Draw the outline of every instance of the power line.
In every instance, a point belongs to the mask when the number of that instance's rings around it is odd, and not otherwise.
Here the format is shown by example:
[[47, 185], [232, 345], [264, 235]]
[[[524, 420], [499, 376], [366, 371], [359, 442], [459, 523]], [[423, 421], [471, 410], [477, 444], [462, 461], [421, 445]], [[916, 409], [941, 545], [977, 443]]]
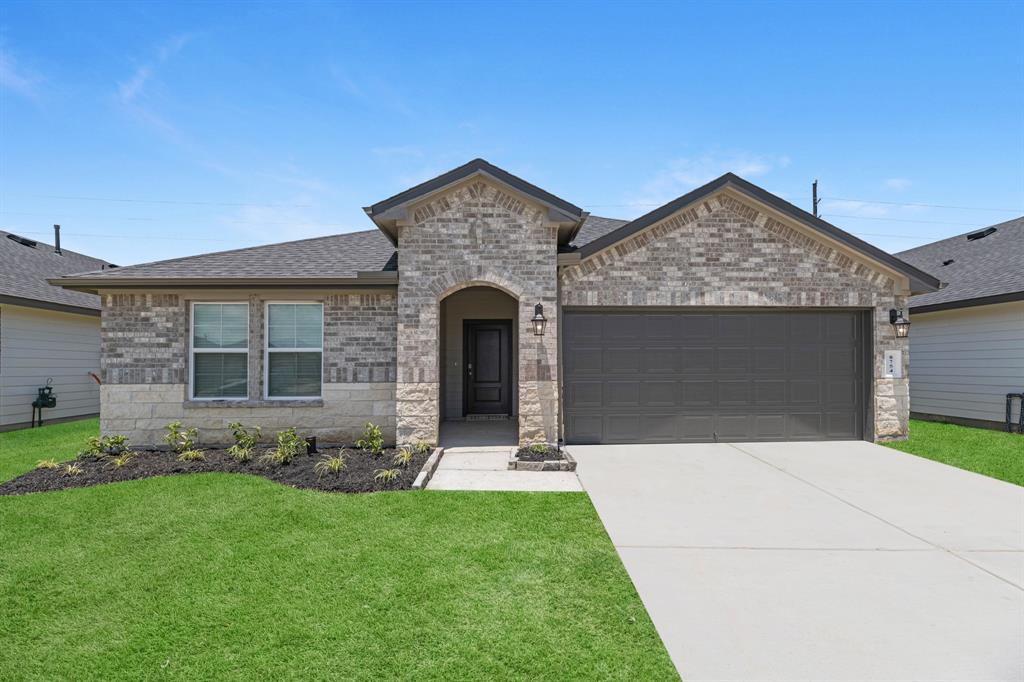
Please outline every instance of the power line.
[[977, 226], [977, 223], [950, 222], [946, 221], [936, 221], [896, 218], [876, 217], [845, 215], [828, 213], [828, 217], [874, 221], [879, 221], [928, 224], [936, 224], [973, 227]]
[[[217, 220], [221, 223], [254, 226], [284, 225], [303, 226], [346, 227], [343, 223], [330, 223], [300, 220], [282, 221], [221, 220]], [[119, 216], [115, 217], [100, 217], [90, 216], [87, 220], [94, 221], [115, 222], [119, 221], [146, 222], [172, 222], [180, 220], [173, 218], [134, 217]], [[56, 220], [60, 219], [60, 210], [48, 213], [23, 212], [0, 210], [0, 214], [43, 217]], [[65, 221], [69, 223], [81, 219], [65, 217]]]
[[824, 197], [824, 200], [831, 201], [844, 201], [860, 203], [890, 205], [908, 207], [919, 207], [936, 208], [960, 210], [972, 210], [1002, 212], [1017, 213], [1024, 213], [1024, 208], [1005, 209], [1001, 208], [985, 207], [970, 207], [964, 206], [942, 205], [909, 202], [899, 202], [872, 200], [854, 199], [835, 197]]
[[168, 204], [173, 205], [221, 206], [238, 207], [260, 207], [283, 208], [311, 208], [310, 204], [298, 204], [230, 202], [189, 201], [177, 200], [97, 197], [83, 196], [39, 194], [24, 194], [20, 196], [43, 198], [88, 201], [134, 203]]

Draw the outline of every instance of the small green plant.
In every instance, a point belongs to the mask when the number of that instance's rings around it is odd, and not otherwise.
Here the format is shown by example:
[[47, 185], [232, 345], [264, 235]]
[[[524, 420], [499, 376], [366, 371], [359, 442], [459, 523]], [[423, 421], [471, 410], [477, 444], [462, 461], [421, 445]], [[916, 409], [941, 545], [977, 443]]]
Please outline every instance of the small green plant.
[[432, 448], [432, 445], [425, 441], [421, 440], [416, 442], [412, 445], [412, 450], [414, 454], [419, 455], [426, 454], [430, 452]]
[[183, 430], [181, 421], [176, 420], [165, 427], [166, 432], [165, 441], [175, 453], [179, 453], [195, 449], [195, 441], [198, 435], [198, 431], [194, 426]]
[[191, 448], [181, 451], [178, 455], [177, 460], [182, 462], [201, 461], [205, 461], [205, 455], [203, 450]]
[[50, 470], [58, 468], [58, 462], [54, 459], [42, 459], [37, 462], [35, 468], [38, 469], [48, 469]]
[[347, 468], [347, 464], [344, 450], [340, 450], [336, 456], [324, 455], [314, 466], [314, 471], [318, 473], [318, 478], [322, 478], [323, 476], [328, 474], [339, 475]]
[[61, 470], [61, 475], [67, 477], [71, 477], [80, 475], [84, 472], [82, 466], [76, 463], [67, 463]]
[[102, 454], [104, 445], [102, 437], [96, 436], [91, 436], [86, 439], [86, 446], [79, 454], [79, 456], [98, 456]]
[[355, 444], [357, 448], [368, 451], [375, 456], [382, 454], [384, 445], [383, 437], [381, 428], [371, 422], [367, 422], [364, 430], [363, 437], [357, 440]]
[[101, 447], [102, 451], [105, 455], [110, 455], [115, 456], [120, 455], [127, 451], [129, 446], [129, 438], [125, 435], [111, 435], [102, 439]]
[[529, 446], [529, 450], [532, 454], [537, 455], [542, 455], [547, 454], [549, 450], [549, 446], [545, 443], [536, 443]]
[[378, 482], [386, 484], [395, 481], [401, 475], [401, 470], [396, 468], [390, 469], [378, 469], [374, 471], [374, 480]]
[[257, 425], [253, 431], [247, 430], [240, 422], [235, 422], [228, 425], [232, 430], [235, 442], [232, 446], [228, 448], [228, 452], [237, 462], [246, 462], [251, 460], [256, 446], [262, 436], [261, 428]]
[[262, 461], [280, 465], [288, 465], [296, 456], [306, 453], [307, 444], [305, 440], [298, 437], [294, 427], [276, 433], [277, 447], [267, 452], [261, 459]]
[[413, 451], [408, 448], [402, 448], [393, 456], [393, 464], [398, 466], [407, 467], [412, 462], [413, 456]]
[[123, 452], [125, 453], [110, 457], [108, 464], [114, 468], [119, 469], [127, 465], [133, 458], [133, 454], [129, 452]]

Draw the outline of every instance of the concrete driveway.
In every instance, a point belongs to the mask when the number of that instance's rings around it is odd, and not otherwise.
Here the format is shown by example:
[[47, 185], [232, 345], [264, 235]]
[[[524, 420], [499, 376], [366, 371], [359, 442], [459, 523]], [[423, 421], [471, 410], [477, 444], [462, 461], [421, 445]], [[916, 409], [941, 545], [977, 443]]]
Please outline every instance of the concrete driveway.
[[684, 680], [1024, 680], [1024, 489], [865, 442], [637, 446], [569, 446], [579, 463], [577, 471]]

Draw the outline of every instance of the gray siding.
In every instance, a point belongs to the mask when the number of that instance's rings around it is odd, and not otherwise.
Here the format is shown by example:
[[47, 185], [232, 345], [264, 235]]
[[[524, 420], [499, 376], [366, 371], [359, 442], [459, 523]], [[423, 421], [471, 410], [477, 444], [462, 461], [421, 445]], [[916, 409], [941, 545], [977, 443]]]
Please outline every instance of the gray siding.
[[911, 356], [911, 411], [920, 413], [1004, 422], [1005, 416], [1005, 395], [1009, 392], [1024, 392], [1024, 302], [1009, 303], [912, 315], [910, 336]]
[[100, 318], [3, 304], [0, 308], [0, 428], [31, 421], [31, 404], [39, 387], [44, 386], [48, 377], [53, 379], [54, 393], [57, 397], [57, 407], [43, 411], [46, 420], [99, 413], [99, 387], [87, 373], [99, 373]]

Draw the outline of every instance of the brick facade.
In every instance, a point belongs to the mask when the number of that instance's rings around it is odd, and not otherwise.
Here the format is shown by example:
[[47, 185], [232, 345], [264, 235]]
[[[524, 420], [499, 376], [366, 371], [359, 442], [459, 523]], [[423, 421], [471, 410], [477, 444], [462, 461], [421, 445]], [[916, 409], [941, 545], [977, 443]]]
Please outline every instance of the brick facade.
[[[397, 430], [399, 441], [423, 439], [436, 443], [439, 414], [439, 344], [440, 302], [449, 294], [469, 286], [488, 285], [500, 289], [518, 301], [518, 417], [521, 442], [555, 441], [558, 431], [557, 358], [558, 338], [557, 319], [556, 227], [547, 225], [544, 208], [522, 200], [497, 185], [474, 178], [411, 210], [411, 224], [400, 226], [399, 237]], [[536, 303], [544, 304], [549, 321], [546, 335], [536, 337], [528, 326]]]
[[[200, 428], [204, 442], [224, 442], [231, 420], [261, 425], [267, 433], [291, 426], [330, 442], [351, 442], [367, 420], [379, 423], [391, 441], [438, 440], [440, 370], [441, 302], [454, 291], [483, 285], [502, 291], [516, 301], [516, 406], [520, 442], [555, 441], [559, 437], [558, 306], [600, 306], [831, 307], [874, 311], [874, 438], [883, 439], [906, 437], [909, 410], [907, 341], [895, 338], [887, 310], [906, 306], [904, 286], [885, 270], [830, 244], [823, 238], [779, 219], [743, 196], [725, 189], [577, 264], [557, 269], [557, 228], [548, 222], [547, 210], [491, 180], [474, 177], [409, 207], [408, 218], [398, 224], [399, 276], [397, 290], [291, 292], [284, 298], [324, 302], [324, 388], [322, 400], [288, 404], [263, 400], [264, 304], [282, 297], [273, 291], [229, 292], [102, 292], [102, 431], [129, 434], [135, 444], [160, 443], [163, 425], [176, 418]], [[189, 303], [196, 300], [248, 302], [250, 315], [249, 399], [213, 405], [187, 401], [189, 370]], [[903, 350], [904, 379], [883, 378], [883, 350]], [[543, 303], [548, 323], [544, 336], [534, 336], [529, 321], [536, 303]]]
[[[896, 293], [896, 282], [886, 274], [854, 259], [823, 241], [779, 221], [750, 204], [724, 192], [679, 212], [655, 225], [560, 273], [563, 306], [761, 306], [855, 308], [873, 310], [875, 439], [906, 437], [909, 411], [908, 369], [909, 357], [907, 339], [897, 339], [888, 319], [888, 309], [906, 307], [906, 297]], [[883, 378], [883, 350], [903, 350], [904, 379]]]
[[[177, 292], [171, 293], [104, 293], [101, 332], [101, 430], [105, 433], [127, 433], [136, 445], [160, 444], [163, 426], [177, 418], [200, 429], [204, 443], [221, 443], [229, 441], [228, 423], [239, 420], [262, 427], [268, 435], [292, 425], [327, 442], [352, 443], [368, 420], [381, 426], [389, 440], [394, 442], [395, 424], [394, 390], [396, 351], [397, 298], [394, 292], [357, 293], [312, 291], [289, 298], [324, 303], [324, 366], [322, 399], [306, 401], [263, 401], [264, 316], [265, 302], [281, 300], [281, 296], [272, 292], [257, 294]], [[189, 308], [191, 301], [236, 301], [249, 304], [249, 399], [209, 402], [189, 401]]]

